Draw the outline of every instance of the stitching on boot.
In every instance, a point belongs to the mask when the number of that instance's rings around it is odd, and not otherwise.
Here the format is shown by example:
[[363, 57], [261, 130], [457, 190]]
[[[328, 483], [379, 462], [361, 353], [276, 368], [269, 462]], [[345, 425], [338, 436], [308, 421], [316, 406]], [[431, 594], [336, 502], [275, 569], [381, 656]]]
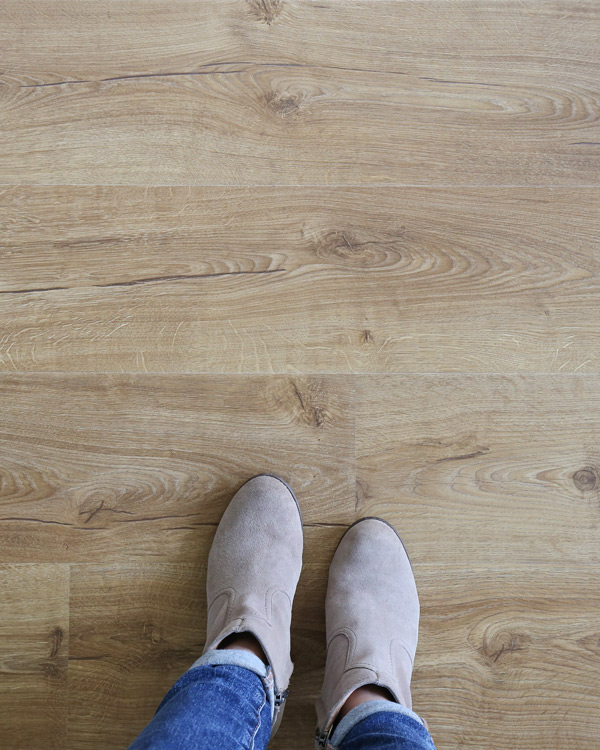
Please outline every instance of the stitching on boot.
[[412, 667], [414, 667], [414, 658], [411, 654], [407, 646], [403, 640], [399, 638], [395, 638], [390, 641], [389, 651], [390, 653], [390, 663], [393, 671], [395, 667], [392, 652], [392, 647], [395, 643], [399, 644], [406, 653], [409, 658]]
[[227, 605], [225, 615], [225, 624], [230, 621], [231, 617], [231, 611], [233, 603], [235, 599], [236, 593], [233, 588], [229, 587], [221, 590], [216, 593], [211, 602], [208, 608], [207, 613], [207, 618], [209, 617], [211, 609], [222, 595], [227, 596]]
[[344, 627], [339, 628], [331, 634], [327, 643], [327, 650], [330, 648], [335, 638], [339, 635], [343, 635], [346, 637], [348, 644], [348, 651], [346, 655], [346, 665], [350, 662], [355, 650], [355, 645], [357, 638], [355, 632], [350, 628], [344, 626]]
[[351, 628], [343, 627], [334, 632], [328, 644], [327, 648], [329, 649], [335, 637], [341, 635], [345, 636], [348, 643], [348, 649], [345, 661], [344, 671], [361, 668], [366, 668], [373, 672], [378, 679], [379, 671], [375, 664], [368, 662], [354, 662], [356, 646], [358, 639], [355, 632]]
[[265, 608], [267, 622], [271, 625], [273, 617], [273, 599], [276, 594], [282, 594], [285, 598], [291, 610], [293, 606], [292, 602], [287, 592], [279, 588], [272, 587], [274, 588], [268, 590], [265, 595], [265, 600], [270, 593], [269, 602], [269, 607], [267, 610], [267, 605], [265, 601]]

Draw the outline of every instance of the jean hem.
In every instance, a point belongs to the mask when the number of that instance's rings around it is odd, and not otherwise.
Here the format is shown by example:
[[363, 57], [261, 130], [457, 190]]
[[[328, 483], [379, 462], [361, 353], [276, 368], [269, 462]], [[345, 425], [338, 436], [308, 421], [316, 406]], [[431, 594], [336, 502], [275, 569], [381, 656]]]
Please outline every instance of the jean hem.
[[240, 649], [215, 649], [207, 652], [194, 662], [188, 671], [205, 666], [211, 666], [232, 665], [247, 669], [255, 674], [262, 680], [265, 691], [271, 710], [271, 718], [273, 721], [275, 709], [274, 681], [271, 667], [266, 665], [260, 658], [251, 652]]
[[424, 722], [416, 713], [404, 706], [387, 700], [373, 700], [360, 704], [348, 712], [341, 720], [334, 731], [330, 741], [331, 748], [337, 748], [347, 735], [357, 724], [373, 714], [378, 712], [399, 713], [413, 719], [425, 728]]

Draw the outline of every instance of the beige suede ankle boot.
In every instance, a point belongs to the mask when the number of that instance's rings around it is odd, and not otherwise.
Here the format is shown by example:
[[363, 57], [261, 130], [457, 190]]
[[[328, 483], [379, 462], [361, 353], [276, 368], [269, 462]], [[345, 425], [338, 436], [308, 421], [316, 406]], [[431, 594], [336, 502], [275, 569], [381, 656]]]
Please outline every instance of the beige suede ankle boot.
[[419, 618], [419, 601], [410, 562], [402, 542], [396, 531], [385, 521], [375, 518], [364, 518], [349, 528], [339, 544], [330, 567], [326, 603], [327, 658], [322, 694], [316, 705], [318, 720], [316, 748], [326, 747], [339, 711], [351, 693], [360, 687], [372, 684], [386, 688], [399, 704], [411, 709], [410, 681], [417, 642]]
[[294, 494], [284, 481], [271, 475], [260, 475], [247, 481], [232, 498], [219, 524], [209, 555], [207, 577], [207, 639], [204, 652], [217, 648], [226, 637], [236, 633], [250, 632], [259, 642], [271, 667], [274, 683], [275, 702], [272, 735], [280, 723], [293, 666], [290, 656], [290, 631], [292, 604], [302, 565], [303, 534], [300, 510]]

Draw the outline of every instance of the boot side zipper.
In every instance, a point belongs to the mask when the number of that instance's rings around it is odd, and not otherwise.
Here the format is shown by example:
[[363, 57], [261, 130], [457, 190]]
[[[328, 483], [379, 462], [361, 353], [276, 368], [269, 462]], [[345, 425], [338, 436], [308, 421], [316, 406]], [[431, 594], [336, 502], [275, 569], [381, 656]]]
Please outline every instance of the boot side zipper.
[[277, 711], [282, 707], [286, 700], [290, 691], [286, 689], [286, 691], [275, 694], [274, 699], [274, 706]]
[[325, 732], [320, 732], [318, 727], [315, 736], [315, 744], [316, 750], [322, 750], [326, 748], [328, 744], [332, 731], [332, 726]]

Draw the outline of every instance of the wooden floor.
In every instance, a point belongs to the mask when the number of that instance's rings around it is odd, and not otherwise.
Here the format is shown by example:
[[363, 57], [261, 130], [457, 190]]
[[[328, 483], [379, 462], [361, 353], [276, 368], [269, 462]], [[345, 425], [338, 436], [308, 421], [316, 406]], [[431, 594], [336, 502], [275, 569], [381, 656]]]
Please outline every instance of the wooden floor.
[[201, 652], [205, 635], [205, 563], [215, 527], [234, 490], [255, 472], [278, 472], [296, 489], [305, 518], [305, 565], [294, 609], [292, 694], [274, 750], [310, 748], [324, 661], [324, 598], [328, 563], [346, 526], [363, 515], [381, 515], [397, 526], [413, 559], [422, 605], [421, 637], [413, 682], [415, 709], [426, 718], [439, 750], [591, 750], [600, 744], [600, 6], [594, 0], [106, 0], [4, 0], [0, 9], [0, 741], [3, 750], [123, 750], [147, 722], [165, 691]]

